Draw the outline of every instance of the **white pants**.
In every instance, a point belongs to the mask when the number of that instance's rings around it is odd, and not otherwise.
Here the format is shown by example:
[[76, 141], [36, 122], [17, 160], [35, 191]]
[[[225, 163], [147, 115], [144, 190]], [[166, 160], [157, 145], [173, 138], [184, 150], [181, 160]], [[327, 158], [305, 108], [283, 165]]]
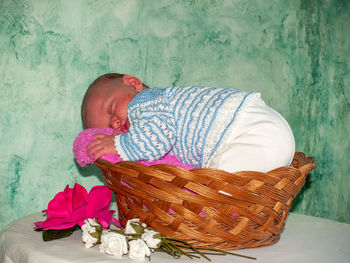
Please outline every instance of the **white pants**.
[[293, 134], [290, 127], [285, 119], [276, 111], [265, 105], [259, 105], [257, 106], [249, 106], [241, 117], [240, 123], [238, 125], [237, 129], [233, 129], [231, 133], [223, 143], [219, 150], [209, 162], [208, 167], [221, 169], [229, 172], [242, 171], [255, 171], [266, 172], [282, 166], [289, 166], [292, 160], [295, 152], [295, 143]]

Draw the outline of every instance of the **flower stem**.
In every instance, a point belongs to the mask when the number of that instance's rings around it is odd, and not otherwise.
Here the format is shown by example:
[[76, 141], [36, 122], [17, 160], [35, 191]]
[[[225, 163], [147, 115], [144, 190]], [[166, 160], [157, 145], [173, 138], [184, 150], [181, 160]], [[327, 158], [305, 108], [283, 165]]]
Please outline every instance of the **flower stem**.
[[[167, 237], [163, 237], [163, 239], [167, 239], [170, 241], [178, 242], [177, 243], [176, 247], [177, 246], [185, 248], [190, 249], [201, 255], [201, 256], [205, 258], [209, 261], [211, 261], [207, 256], [206, 258], [205, 254], [209, 254], [202, 251], [213, 251], [218, 253], [212, 253], [210, 254], [225, 255], [232, 255], [249, 259], [256, 260], [256, 257], [253, 257], [240, 254], [226, 251], [223, 251], [218, 249], [207, 247], [195, 247], [191, 245], [187, 242], [183, 240], [175, 238]], [[182, 243], [183, 245], [180, 244]]]
[[258, 258], [254, 257], [248, 256], [240, 254], [227, 251], [224, 251], [213, 248], [201, 247], [197, 247], [197, 249], [203, 250], [207, 250], [223, 253], [236, 256], [243, 257], [249, 259], [255, 260]]
[[[209, 261], [211, 261], [211, 259], [206, 256], [199, 250], [195, 247], [191, 245], [187, 242], [186, 241], [174, 238], [166, 238], [172, 241], [174, 241], [178, 243], [182, 243], [184, 245], [178, 244], [175, 245], [178, 247], [182, 247], [190, 249], [194, 251], [196, 252], [194, 253], [198, 253], [201, 256]], [[184, 254], [187, 253], [182, 250], [181, 250]]]

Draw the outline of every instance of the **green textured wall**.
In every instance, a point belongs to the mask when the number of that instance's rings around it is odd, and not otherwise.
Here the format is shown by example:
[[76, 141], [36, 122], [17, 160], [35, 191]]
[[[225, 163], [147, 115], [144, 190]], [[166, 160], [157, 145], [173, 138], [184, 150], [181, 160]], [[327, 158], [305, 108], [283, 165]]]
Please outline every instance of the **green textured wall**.
[[0, 95], [0, 227], [21, 216], [44, 209], [48, 201], [67, 184], [78, 182], [88, 188], [103, 183], [98, 171], [93, 168], [81, 169], [75, 164], [71, 150], [74, 138], [82, 128], [79, 110], [82, 97], [87, 86], [98, 75], [108, 72], [118, 72], [134, 74], [152, 86], [181, 85], [202, 85], [237, 88], [262, 92], [264, 99], [286, 117], [295, 133], [297, 149], [315, 157], [319, 166], [312, 173], [306, 186], [294, 204], [294, 211], [350, 223], [349, 135], [350, 131], [349, 99], [350, 95], [350, 39], [349, 35], [350, 9], [349, 1], [313, 0], [285, 1], [221, 0], [147, 0], [102, 0], [98, 1], [76, 0], [26, 0], [20, 1], [0, 0]]

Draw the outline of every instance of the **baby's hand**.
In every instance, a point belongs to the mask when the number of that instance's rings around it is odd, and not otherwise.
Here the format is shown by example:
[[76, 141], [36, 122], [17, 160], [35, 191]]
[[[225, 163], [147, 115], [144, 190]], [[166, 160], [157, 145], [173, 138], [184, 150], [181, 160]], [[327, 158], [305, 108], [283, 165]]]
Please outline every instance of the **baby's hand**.
[[119, 155], [117, 151], [115, 149], [114, 143], [114, 139], [115, 135], [95, 134], [94, 137], [98, 139], [93, 141], [89, 144], [87, 146], [88, 156], [93, 155], [94, 157], [94, 161], [95, 161], [105, 154], [110, 154]]

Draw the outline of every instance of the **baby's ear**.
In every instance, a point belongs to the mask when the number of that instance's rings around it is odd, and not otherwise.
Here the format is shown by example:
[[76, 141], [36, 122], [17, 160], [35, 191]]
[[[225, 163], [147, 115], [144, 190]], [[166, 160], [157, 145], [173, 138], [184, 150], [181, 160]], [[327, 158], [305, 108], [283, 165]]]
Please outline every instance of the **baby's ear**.
[[136, 77], [129, 75], [124, 75], [123, 78], [123, 82], [125, 85], [132, 86], [137, 92], [141, 92], [143, 88], [143, 84], [141, 80]]

